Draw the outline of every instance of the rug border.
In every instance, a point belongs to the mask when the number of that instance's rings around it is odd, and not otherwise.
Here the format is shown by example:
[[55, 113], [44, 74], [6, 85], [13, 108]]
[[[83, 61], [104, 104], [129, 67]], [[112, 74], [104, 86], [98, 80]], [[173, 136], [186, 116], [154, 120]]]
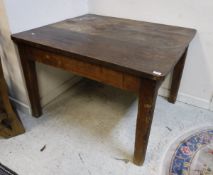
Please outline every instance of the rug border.
[[209, 125], [210, 126], [200, 126], [199, 128], [195, 127], [197, 128], [191, 128], [184, 131], [184, 133], [180, 133], [182, 134], [175, 138], [174, 139], [170, 144], [169, 143], [164, 153], [164, 156], [162, 158], [161, 163], [162, 161], [160, 168], [160, 175], [168, 175], [168, 168], [169, 168], [168, 166], [172, 158], [173, 154], [171, 154], [171, 150], [175, 149], [179, 144], [180, 141], [185, 138], [190, 136], [192, 134], [196, 132], [212, 129], [213, 129], [213, 126]]
[[3, 171], [7, 171], [7, 173], [9, 173], [11, 175], [18, 175], [18, 174], [9, 168], [4, 165], [0, 163], [0, 169], [5, 170]]

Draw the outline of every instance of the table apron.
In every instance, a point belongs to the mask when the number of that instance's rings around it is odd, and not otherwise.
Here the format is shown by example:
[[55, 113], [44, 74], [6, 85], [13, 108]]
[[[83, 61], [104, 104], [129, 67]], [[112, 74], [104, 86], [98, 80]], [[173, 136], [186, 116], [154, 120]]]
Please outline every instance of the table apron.
[[100, 65], [88, 62], [73, 58], [73, 57], [66, 56], [54, 53], [48, 51], [35, 48], [28, 48], [28, 53], [30, 53], [29, 56], [31, 60], [40, 62], [41, 63], [63, 69], [64, 70], [69, 71], [75, 74], [91, 79], [119, 88], [131, 91], [136, 92], [138, 93], [140, 86], [140, 78], [136, 76], [123, 72], [116, 70]]

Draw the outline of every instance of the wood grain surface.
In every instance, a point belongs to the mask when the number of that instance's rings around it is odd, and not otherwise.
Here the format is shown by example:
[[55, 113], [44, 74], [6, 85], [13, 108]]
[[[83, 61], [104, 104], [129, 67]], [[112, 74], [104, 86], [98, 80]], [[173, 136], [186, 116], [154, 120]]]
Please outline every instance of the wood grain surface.
[[192, 29], [145, 22], [101, 16], [89, 14], [42, 27], [17, 34], [12, 35], [12, 39], [18, 42], [26, 43], [32, 46], [40, 48], [48, 49], [54, 52], [71, 55], [79, 59], [110, 67], [136, 75], [154, 79], [166, 76], [173, 68], [194, 36], [196, 31]]

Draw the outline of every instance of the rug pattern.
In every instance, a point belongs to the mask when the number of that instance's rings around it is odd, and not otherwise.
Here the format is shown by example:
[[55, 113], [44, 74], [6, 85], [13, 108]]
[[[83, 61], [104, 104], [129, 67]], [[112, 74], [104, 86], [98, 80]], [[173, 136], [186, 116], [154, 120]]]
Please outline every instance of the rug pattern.
[[213, 129], [209, 130], [210, 129], [207, 130], [199, 131], [183, 140], [178, 146], [172, 158], [171, 164], [169, 170], [169, 175], [213, 175]]

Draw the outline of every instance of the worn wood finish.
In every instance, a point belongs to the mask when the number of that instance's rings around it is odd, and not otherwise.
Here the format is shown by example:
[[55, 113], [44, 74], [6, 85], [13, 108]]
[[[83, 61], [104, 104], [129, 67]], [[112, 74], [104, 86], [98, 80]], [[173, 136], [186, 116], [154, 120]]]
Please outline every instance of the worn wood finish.
[[187, 54], [188, 48], [187, 48], [181, 58], [175, 66], [173, 71], [172, 80], [171, 86], [170, 93], [168, 100], [169, 102], [174, 103], [176, 102], [177, 97], [180, 85], [182, 75], [184, 67]]
[[[191, 40], [195, 34], [195, 30], [185, 28], [152, 23], [135, 21], [131, 20], [108, 17], [93, 15], [86, 15], [72, 19], [69, 19], [61, 22], [13, 35], [11, 38], [17, 42], [25, 43], [32, 46], [45, 49], [62, 54], [66, 54], [77, 59], [80, 59], [87, 62], [91, 62], [136, 75], [154, 79], [167, 75], [178, 61]], [[161, 72], [160, 77], [155, 75], [153, 71]]]
[[36, 117], [40, 117], [42, 114], [42, 110], [40, 101], [40, 97], [39, 93], [37, 77], [36, 71], [36, 67], [35, 62], [30, 59], [31, 57], [28, 47], [27, 47], [23, 45], [18, 45], [19, 52], [21, 61], [22, 67], [24, 74], [26, 85], [28, 91], [28, 95], [30, 100], [31, 106], [32, 115]]
[[139, 94], [139, 99], [137, 123], [135, 143], [134, 161], [136, 165], [141, 165], [144, 161], [153, 115], [158, 88], [164, 79], [166, 75], [174, 69], [172, 88], [170, 99], [176, 97], [181, 77], [181, 70], [184, 63], [182, 55], [197, 31], [193, 29], [137, 21], [94, 15], [85, 15], [78, 17], [17, 34], [12, 35], [12, 39], [17, 43], [19, 50], [31, 104], [32, 111], [34, 116], [41, 116], [41, 109], [35, 67], [36, 61], [72, 72], [82, 76], [108, 84], [123, 89], [133, 91]]
[[141, 85], [139, 93], [138, 113], [137, 120], [136, 129], [135, 144], [134, 159], [134, 163], [137, 165], [142, 165], [144, 161], [150, 132], [153, 116], [157, 95], [160, 84], [160, 82], [143, 78], [142, 80], [141, 78]]
[[140, 78], [136, 76], [106, 67], [92, 63], [90, 63], [73, 58], [49, 52], [50, 51], [40, 50], [42, 49], [32, 48], [28, 47], [28, 51], [31, 55], [30, 59], [49, 65], [59, 68], [61, 68], [64, 70], [70, 71], [77, 74], [97, 81], [117, 87], [122, 89], [129, 90], [134, 92], [138, 92], [140, 85]]
[[12, 107], [10, 102], [9, 100], [7, 87], [3, 74], [2, 66], [1, 61], [1, 57], [0, 59], [0, 136], [7, 138], [8, 138], [21, 134], [25, 132], [25, 130], [18, 116]]

